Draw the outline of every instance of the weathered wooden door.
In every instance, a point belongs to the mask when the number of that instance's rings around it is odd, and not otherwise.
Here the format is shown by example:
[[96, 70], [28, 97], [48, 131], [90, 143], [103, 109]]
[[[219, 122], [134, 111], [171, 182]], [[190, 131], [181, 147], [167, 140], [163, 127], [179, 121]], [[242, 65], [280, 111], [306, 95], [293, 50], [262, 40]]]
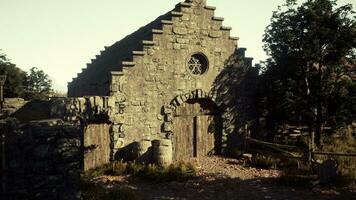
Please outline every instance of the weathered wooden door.
[[192, 100], [181, 105], [177, 108], [173, 122], [173, 132], [174, 136], [173, 140], [174, 146], [174, 160], [185, 160], [194, 157], [199, 157], [219, 153], [220, 149], [221, 132], [220, 119], [216, 106], [212, 102], [208, 102], [201, 100]]
[[87, 170], [95, 168], [108, 163], [110, 162], [110, 135], [109, 133], [110, 129], [110, 125], [108, 124], [89, 124], [86, 128], [85, 126], [84, 135], [84, 170]]

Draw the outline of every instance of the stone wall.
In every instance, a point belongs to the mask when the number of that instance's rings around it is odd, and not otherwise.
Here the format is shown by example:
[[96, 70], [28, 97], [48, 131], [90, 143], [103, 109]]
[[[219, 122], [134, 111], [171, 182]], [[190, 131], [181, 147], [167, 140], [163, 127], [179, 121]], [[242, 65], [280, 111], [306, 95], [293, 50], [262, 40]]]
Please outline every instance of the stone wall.
[[3, 199], [79, 199], [80, 193], [79, 183], [82, 166], [81, 146], [82, 144], [82, 130], [78, 124], [65, 123], [61, 120], [53, 120], [39, 121], [28, 123], [20, 123], [12, 118], [5, 121], [0, 121], [0, 130], [2, 138], [2, 167], [1, 171]]
[[[165, 111], [173, 110], [172, 104], [177, 97], [182, 96], [189, 95], [197, 91], [208, 95], [195, 98], [210, 98], [214, 101], [212, 93], [216, 78], [223, 69], [230, 56], [234, 53], [237, 44], [236, 39], [230, 36], [230, 28], [222, 26], [223, 18], [214, 16], [215, 7], [207, 6], [203, 3], [194, 1], [179, 4], [171, 13], [171, 20], [161, 20], [162, 26], [160, 30], [152, 30], [152, 36], [151, 41], [142, 41], [143, 45], [143, 49], [139, 52], [134, 52], [133, 59], [129, 62], [123, 62], [123, 72], [112, 72], [111, 87], [111, 94], [115, 99], [116, 103], [120, 109], [113, 120], [118, 131], [114, 133], [114, 138], [122, 144], [122, 139], [126, 145], [142, 139], [158, 139], [165, 138], [171, 134], [172, 120], [165, 118]], [[197, 52], [205, 55], [209, 63], [208, 70], [202, 75], [192, 75], [187, 68], [187, 63], [190, 57]]]
[[3, 107], [0, 112], [0, 119], [5, 118], [9, 116], [14, 113], [21, 108], [28, 102], [21, 98], [5, 98], [3, 103]]
[[[224, 18], [214, 16], [215, 7], [208, 6], [204, 0], [187, 0], [180, 3], [171, 11], [159, 17], [149, 24], [102, 51], [68, 86], [68, 95], [75, 97], [89, 95], [107, 95], [109, 100], [108, 120], [112, 123], [111, 138], [112, 157], [120, 149], [135, 142], [147, 139], [151, 140], [169, 138], [174, 134], [172, 131], [175, 108], [188, 99], [197, 98], [208, 98], [222, 109], [223, 126], [222, 147], [227, 148], [229, 135], [241, 133], [241, 128], [255, 114], [252, 107], [253, 101], [249, 102], [254, 94], [254, 81], [250, 78], [244, 80], [237, 89], [233, 84], [239, 81], [231, 74], [237, 70], [248, 76], [253, 59], [245, 57], [245, 49], [237, 49], [238, 38], [230, 35], [230, 27], [223, 26]], [[197, 53], [207, 58], [208, 70], [200, 75], [194, 75], [189, 70], [187, 64], [191, 57]], [[235, 56], [239, 57], [238, 64], [232, 67], [232, 62], [236, 62]], [[251, 112], [246, 111], [251, 108]], [[256, 73], [251, 70], [252, 74]], [[251, 80], [249, 84], [247, 80]]]

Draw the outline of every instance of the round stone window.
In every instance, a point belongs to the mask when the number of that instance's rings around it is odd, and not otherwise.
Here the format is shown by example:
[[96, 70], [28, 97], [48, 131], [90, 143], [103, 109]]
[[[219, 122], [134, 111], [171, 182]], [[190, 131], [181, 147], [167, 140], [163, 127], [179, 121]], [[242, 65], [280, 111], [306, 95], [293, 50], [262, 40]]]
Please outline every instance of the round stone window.
[[200, 53], [195, 53], [197, 54], [193, 54], [189, 59], [187, 65], [188, 71], [193, 75], [201, 75], [205, 73], [208, 69], [208, 61], [205, 55], [204, 55]]

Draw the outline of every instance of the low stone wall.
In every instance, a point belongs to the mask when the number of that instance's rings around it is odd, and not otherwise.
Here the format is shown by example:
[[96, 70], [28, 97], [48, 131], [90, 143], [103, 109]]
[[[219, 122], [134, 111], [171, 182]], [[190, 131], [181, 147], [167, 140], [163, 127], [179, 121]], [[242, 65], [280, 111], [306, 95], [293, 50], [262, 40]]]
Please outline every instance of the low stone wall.
[[14, 113], [21, 108], [28, 102], [21, 98], [5, 98], [3, 103], [3, 107], [0, 112], [0, 119], [3, 118], [5, 118], [9, 116]]
[[82, 168], [82, 129], [79, 124], [65, 123], [61, 120], [49, 120], [26, 123], [20, 123], [12, 118], [5, 121], [0, 121], [1, 144], [2, 166], [1, 170], [2, 186], [2, 199], [80, 199], [80, 193], [79, 182], [80, 180], [80, 172]]

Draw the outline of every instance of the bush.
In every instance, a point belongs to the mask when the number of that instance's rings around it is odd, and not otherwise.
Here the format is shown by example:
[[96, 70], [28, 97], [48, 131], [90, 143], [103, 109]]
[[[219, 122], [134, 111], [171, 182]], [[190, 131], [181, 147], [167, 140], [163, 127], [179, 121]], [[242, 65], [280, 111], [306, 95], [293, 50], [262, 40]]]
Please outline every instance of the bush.
[[[338, 165], [338, 173], [339, 177], [337, 178], [337, 182], [344, 183], [355, 183], [356, 179], [356, 157], [336, 156], [330, 156], [318, 155], [317, 154], [316, 159], [321, 160], [323, 161], [328, 159], [332, 159], [336, 161]], [[322, 150], [322, 151], [327, 152], [332, 152], [351, 153], [355, 153], [356, 149], [356, 140], [352, 137], [344, 137], [340, 138], [328, 138], [324, 139]]]
[[278, 160], [269, 156], [262, 155], [257, 153], [258, 154], [253, 154], [251, 161], [252, 161], [252, 166], [256, 167], [257, 168], [269, 169], [273, 168], [277, 168]]

